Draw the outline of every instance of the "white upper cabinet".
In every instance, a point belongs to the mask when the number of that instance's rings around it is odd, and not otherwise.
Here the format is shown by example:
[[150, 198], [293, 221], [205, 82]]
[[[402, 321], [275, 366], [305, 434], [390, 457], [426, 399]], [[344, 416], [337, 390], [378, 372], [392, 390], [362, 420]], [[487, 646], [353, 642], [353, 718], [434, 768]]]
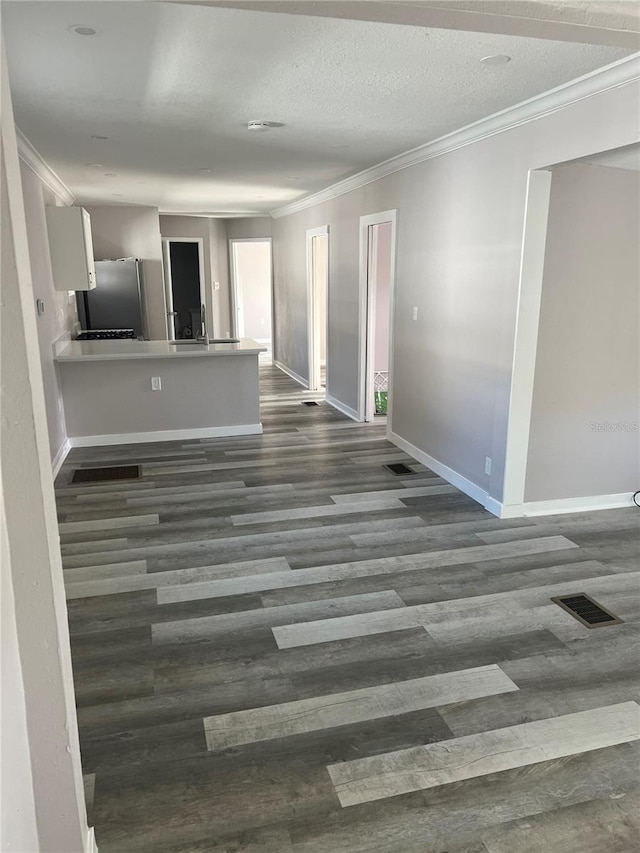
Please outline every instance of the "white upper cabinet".
[[96, 285], [93, 249], [89, 213], [81, 207], [74, 206], [70, 207], [47, 207], [47, 226], [55, 290], [70, 291], [92, 290]]

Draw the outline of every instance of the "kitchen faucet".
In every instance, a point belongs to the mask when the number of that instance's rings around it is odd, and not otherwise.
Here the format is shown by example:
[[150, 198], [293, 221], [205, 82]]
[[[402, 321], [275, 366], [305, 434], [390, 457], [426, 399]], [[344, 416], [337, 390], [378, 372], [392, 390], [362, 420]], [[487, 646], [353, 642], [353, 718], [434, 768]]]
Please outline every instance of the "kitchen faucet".
[[196, 340], [202, 341], [207, 344], [206, 318], [205, 305], [201, 303], [201, 314], [200, 331], [196, 337]]

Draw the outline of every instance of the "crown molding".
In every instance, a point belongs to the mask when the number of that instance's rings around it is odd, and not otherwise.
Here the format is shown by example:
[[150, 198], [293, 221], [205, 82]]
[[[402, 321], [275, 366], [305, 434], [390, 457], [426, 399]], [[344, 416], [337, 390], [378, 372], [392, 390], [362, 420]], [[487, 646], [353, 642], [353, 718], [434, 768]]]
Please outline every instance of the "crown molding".
[[258, 217], [263, 218], [269, 218], [271, 214], [267, 211], [262, 211], [250, 210], [237, 212], [205, 212], [199, 211], [195, 212], [177, 211], [171, 211], [159, 210], [159, 216], [189, 217], [196, 217], [214, 219], [235, 219], [254, 218]]
[[62, 202], [67, 205], [73, 205], [76, 200], [72, 193], [51, 167], [47, 163], [20, 129], [16, 126], [16, 133], [19, 157]]
[[391, 158], [315, 193], [271, 211], [271, 218], [284, 217], [331, 200], [399, 171], [543, 117], [590, 97], [640, 80], [640, 52], [630, 56], [541, 94], [475, 122], [423, 145]]

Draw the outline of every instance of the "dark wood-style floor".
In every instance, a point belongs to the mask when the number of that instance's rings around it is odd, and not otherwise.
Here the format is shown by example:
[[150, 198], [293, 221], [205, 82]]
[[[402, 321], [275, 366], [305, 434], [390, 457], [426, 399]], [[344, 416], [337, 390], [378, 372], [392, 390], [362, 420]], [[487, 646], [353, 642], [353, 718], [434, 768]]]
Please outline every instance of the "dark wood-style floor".
[[[639, 511], [635, 509], [501, 521], [386, 441], [384, 422], [356, 425], [328, 406], [304, 407], [298, 386], [272, 367], [262, 367], [264, 436], [73, 450], [56, 483], [85, 783], [90, 814], [101, 853], [544, 853], [640, 851], [639, 595]], [[590, 594], [626, 621], [616, 626], [588, 630], [550, 600], [552, 596], [576, 591]], [[142, 464], [139, 481], [71, 485], [74, 468], [117, 463]], [[404, 460], [413, 472], [398, 478], [382, 466]]]

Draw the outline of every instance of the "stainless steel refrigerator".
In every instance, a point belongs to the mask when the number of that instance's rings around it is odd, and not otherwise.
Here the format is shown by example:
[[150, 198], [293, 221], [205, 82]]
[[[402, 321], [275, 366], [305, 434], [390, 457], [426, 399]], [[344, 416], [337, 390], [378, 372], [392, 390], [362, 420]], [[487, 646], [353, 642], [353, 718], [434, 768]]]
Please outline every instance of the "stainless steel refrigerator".
[[95, 261], [96, 286], [93, 290], [76, 292], [79, 318], [83, 330], [133, 329], [136, 337], [148, 338], [144, 292], [143, 261], [134, 258]]

